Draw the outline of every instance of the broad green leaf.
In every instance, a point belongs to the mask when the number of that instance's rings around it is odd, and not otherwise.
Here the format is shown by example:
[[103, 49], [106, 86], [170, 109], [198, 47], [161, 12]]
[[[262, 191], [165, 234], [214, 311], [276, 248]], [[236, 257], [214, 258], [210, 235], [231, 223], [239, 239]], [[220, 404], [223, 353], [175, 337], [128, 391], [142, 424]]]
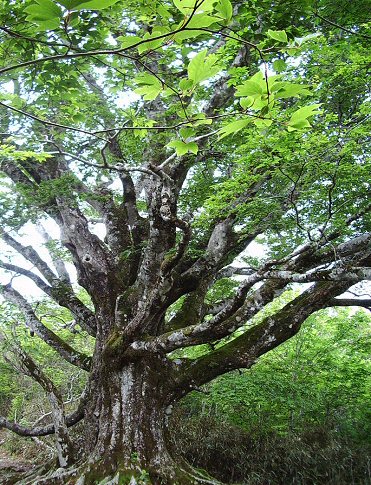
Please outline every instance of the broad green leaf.
[[47, 20], [32, 20], [28, 17], [25, 19], [37, 25], [38, 30], [44, 32], [57, 29], [60, 25], [60, 19], [58, 18], [54, 18]]
[[219, 132], [219, 139], [222, 139], [227, 136], [233, 133], [233, 134], [239, 131], [247, 126], [251, 121], [250, 119], [239, 119], [241, 120], [234, 121], [222, 127]]
[[292, 97], [297, 97], [301, 95], [310, 95], [311, 93], [307, 88], [307, 86], [288, 82], [280, 82], [274, 83], [271, 87], [271, 91], [275, 93], [276, 98], [280, 98], [282, 99]]
[[161, 17], [165, 19], [169, 19], [171, 17], [171, 13], [169, 11], [166, 7], [162, 5], [158, 5], [157, 7], [157, 11], [160, 16]]
[[119, 42], [120, 41], [122, 49], [123, 48], [128, 48], [142, 41], [143, 39], [137, 36], [129, 36], [125, 37], [118, 37]]
[[311, 105], [305, 106], [294, 112], [290, 119], [290, 121], [295, 122], [306, 119], [311, 116], [313, 116], [317, 114], [320, 114], [322, 111], [318, 109], [321, 105], [322, 104], [315, 104]]
[[45, 31], [57, 29], [60, 25], [60, 23], [62, 16], [62, 10], [55, 3], [50, 0], [36, 0], [36, 3], [25, 8], [24, 11], [28, 14], [26, 20], [37, 25], [40, 31]]
[[177, 156], [181, 156], [184, 155], [189, 152], [196, 154], [197, 154], [198, 150], [198, 146], [195, 142], [185, 143], [184, 141], [178, 140], [173, 140], [166, 145], [170, 148], [174, 148], [176, 151]]
[[[209, 12], [213, 10], [213, 7], [217, 0], [204, 0], [201, 2], [198, 0], [172, 0], [176, 8], [185, 15], [188, 16], [197, 11], [197, 13], [202, 12]], [[197, 4], [197, 9], [196, 7]]]
[[193, 86], [193, 81], [189, 79], [182, 79], [179, 83], [179, 88], [183, 91], [185, 91], [191, 89]]
[[28, 17], [32, 17], [33, 20], [48, 20], [62, 17], [62, 12], [59, 6], [58, 6], [51, 0], [36, 0], [35, 3], [25, 8], [24, 11], [28, 14]]
[[322, 104], [315, 104], [306, 106], [305, 106], [293, 113], [288, 123], [288, 131], [291, 131], [305, 128], [311, 126], [307, 118], [321, 113], [323, 111], [318, 109]]
[[192, 142], [187, 143], [188, 151], [194, 154], [197, 154], [198, 152], [198, 146], [196, 142], [192, 141]]
[[[268, 103], [268, 99], [267, 95], [262, 95], [264, 96], [257, 97], [253, 97], [253, 103], [250, 107], [252, 110], [259, 111], [265, 107], [266, 107]], [[271, 97], [270, 95], [269, 101], [271, 102], [273, 98], [273, 94]]]
[[85, 0], [58, 0], [57, 2], [68, 10], [75, 10], [73, 9], [83, 3], [86, 3]]
[[154, 29], [152, 33], [146, 33], [143, 38], [142, 40], [146, 40], [146, 42], [141, 44], [138, 46], [138, 50], [139, 54], [141, 54], [149, 50], [153, 50], [161, 46], [164, 40], [163, 38], [157, 38], [160, 36], [168, 32], [167, 28], [157, 27], [158, 28]]
[[143, 73], [138, 76], [135, 80], [137, 84], [142, 86], [134, 90], [134, 92], [142, 96], [144, 100], [152, 101], [159, 95], [163, 88], [161, 81], [154, 76], [148, 73]]
[[283, 30], [276, 31], [272, 30], [269, 29], [267, 32], [267, 36], [273, 39], [283, 43], [287, 43], [288, 41], [287, 35], [285, 31]]
[[230, 1], [231, 0], [220, 0], [216, 7], [217, 12], [220, 14], [223, 19], [229, 20], [232, 18], [233, 12], [233, 7]]
[[278, 59], [273, 62], [273, 69], [277, 72], [279, 73], [285, 71], [287, 67], [286, 63], [285, 61], [281, 59]]
[[198, 114], [193, 116], [192, 118], [193, 124], [194, 126], [207, 125], [211, 125], [212, 123], [212, 119], [206, 118], [205, 114], [203, 113], [198, 113]]
[[195, 132], [195, 130], [191, 127], [184, 127], [179, 130], [179, 132], [180, 134], [183, 139], [184, 140], [185, 140], [190, 137], [194, 136]]
[[89, 0], [91, 1], [83, 2], [79, 2], [79, 4], [75, 6], [74, 6], [73, 10], [102, 10], [111, 6], [118, 2], [120, 0]]
[[254, 124], [259, 128], [265, 128], [271, 126], [273, 122], [273, 120], [265, 118], [266, 119], [260, 118], [255, 118], [253, 121]]
[[73, 12], [69, 14], [69, 16], [64, 20], [68, 21], [68, 25], [72, 27], [76, 27], [80, 22], [79, 12]]
[[294, 131], [301, 129], [303, 129], [311, 126], [310, 122], [306, 119], [304, 119], [293, 123], [291, 122], [289, 122], [288, 127], [289, 128], [287, 128], [289, 132]]
[[246, 80], [242, 85], [238, 86], [236, 92], [236, 96], [258, 96], [262, 94], [263, 94], [263, 88], [260, 84], [256, 82], [251, 80]]
[[213, 10], [214, 8], [215, 3], [217, 3], [217, 0], [203, 0], [202, 2], [198, 1], [198, 5], [197, 12], [201, 11], [204, 12], [209, 12]]
[[179, 11], [185, 15], [189, 15], [193, 12], [195, 8], [196, 0], [173, 0], [173, 2], [175, 6]]
[[152, 101], [158, 96], [162, 89], [155, 86], [147, 85], [138, 88], [134, 90], [134, 92], [142, 96], [144, 100], [148, 101]]
[[254, 101], [254, 97], [248, 96], [250, 97], [241, 98], [240, 100], [240, 104], [243, 109], [247, 109], [251, 107], [253, 105]]
[[206, 57], [207, 53], [207, 49], [205, 49], [200, 52], [194, 57], [193, 57], [188, 66], [188, 77], [192, 80], [195, 85], [211, 77], [220, 71], [220, 67], [216, 63], [217, 61], [216, 56], [212, 55]]
[[214, 16], [210, 16], [203, 13], [199, 14], [196, 14], [192, 16], [191, 20], [187, 23], [186, 27], [187, 29], [191, 29], [206, 28], [213, 24], [217, 22], [221, 22], [219, 18]]
[[[201, 30], [183, 30], [185, 31], [181, 31], [174, 35], [174, 39], [177, 43], [181, 43], [183, 40], [190, 39], [195, 39], [199, 36], [205, 34], [205, 32]], [[183, 23], [179, 25], [179, 29]]]

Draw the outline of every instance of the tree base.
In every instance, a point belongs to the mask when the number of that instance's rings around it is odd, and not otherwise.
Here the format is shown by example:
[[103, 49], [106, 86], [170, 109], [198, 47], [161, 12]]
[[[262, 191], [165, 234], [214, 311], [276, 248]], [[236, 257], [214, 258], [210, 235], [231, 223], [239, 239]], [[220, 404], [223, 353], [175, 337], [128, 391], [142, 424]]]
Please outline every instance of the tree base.
[[222, 483], [211, 477], [205, 472], [195, 469], [186, 463], [182, 466], [177, 464], [173, 467], [155, 470], [146, 470], [134, 463], [129, 467], [119, 467], [115, 470], [101, 462], [93, 463], [85, 463], [67, 468], [49, 469], [45, 466], [40, 467], [30, 473], [15, 474], [9, 477], [5, 477], [5, 481], [1, 481], [1, 485], [222, 485]]

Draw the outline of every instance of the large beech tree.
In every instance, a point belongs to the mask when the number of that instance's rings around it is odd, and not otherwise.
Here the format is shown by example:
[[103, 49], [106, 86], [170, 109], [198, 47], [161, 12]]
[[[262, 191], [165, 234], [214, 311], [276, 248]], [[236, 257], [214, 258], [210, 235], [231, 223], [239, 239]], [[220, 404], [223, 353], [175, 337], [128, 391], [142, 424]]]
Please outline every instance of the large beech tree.
[[[111, 476], [113, 483], [139, 483], [146, 469], [153, 484], [211, 483], [172, 451], [166, 422], [177, 400], [223, 373], [252, 366], [259, 357], [296, 334], [307, 317], [323, 307], [357, 305], [370, 307], [370, 299], [351, 299], [345, 290], [371, 277], [370, 190], [367, 151], [370, 95], [368, 78], [370, 33], [365, 18], [368, 2], [293, 2], [206, 0], [27, 0], [1, 1], [1, 170], [2, 184], [1, 233], [4, 251], [0, 264], [3, 272], [2, 299], [36, 339], [41, 339], [67, 362], [88, 372], [86, 390], [72, 415], [65, 412], [61, 392], [31, 354], [20, 347], [13, 330], [14, 365], [38, 382], [50, 400], [52, 420], [49, 425], [29, 428], [0, 417], [0, 425], [26, 437], [55, 434], [60, 468], [20, 478], [18, 483], [96, 483]], [[52, 318], [44, 319], [39, 304], [16, 285], [19, 275], [32, 281], [47, 298], [71, 313], [73, 332], [68, 340]], [[268, 305], [294, 284], [301, 288], [299, 296], [271, 311]], [[79, 331], [95, 343], [90, 355], [82, 351], [74, 336]], [[71, 439], [69, 428], [84, 419], [84, 435], [78, 445]], [[32, 242], [35, 226], [42, 232], [45, 243], [41, 248]], [[55, 223], [60, 227], [60, 240], [55, 239]], [[253, 318], [263, 311], [264, 318]]]

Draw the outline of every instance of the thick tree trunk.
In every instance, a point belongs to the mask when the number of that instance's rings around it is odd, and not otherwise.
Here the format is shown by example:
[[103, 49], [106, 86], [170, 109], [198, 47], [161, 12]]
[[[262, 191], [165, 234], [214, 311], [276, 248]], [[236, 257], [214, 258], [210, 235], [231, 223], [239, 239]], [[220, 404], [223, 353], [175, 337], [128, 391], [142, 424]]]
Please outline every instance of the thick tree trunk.
[[95, 374], [91, 384], [90, 397], [90, 404], [86, 418], [88, 450], [93, 459], [107, 461], [107, 465], [129, 467], [133, 461], [146, 468], [167, 466], [168, 456], [165, 442], [164, 431], [168, 395], [165, 383], [166, 378], [155, 371], [159, 363], [154, 360], [150, 361], [140, 361], [128, 363], [121, 368], [110, 367], [110, 363], [106, 362]]
[[182, 457], [176, 455], [169, 443], [167, 421], [172, 409], [174, 397], [171, 387], [171, 379], [166, 360], [157, 355], [152, 354], [151, 358], [139, 359], [119, 366], [105, 358], [95, 360], [96, 364], [93, 368], [89, 392], [89, 399], [85, 421], [85, 458], [73, 467], [46, 472], [38, 470], [37, 475], [33, 474], [14, 483], [22, 484], [65, 485], [127, 484], [134, 485], [150, 484], [155, 485], [178, 485], [217, 484], [218, 482], [207, 477], [191, 467]]
[[204, 478], [179, 456], [175, 456], [169, 444], [167, 429], [167, 421], [172, 409], [173, 394], [171, 390], [171, 380], [168, 370], [166, 360], [157, 355], [130, 362], [118, 367], [106, 357], [98, 362], [97, 368], [93, 370], [90, 386], [90, 398], [85, 422], [86, 436], [87, 465], [83, 474], [85, 485], [110, 476], [137, 483], [138, 477], [149, 475], [152, 484], [175, 485], [205, 483], [217, 483]]

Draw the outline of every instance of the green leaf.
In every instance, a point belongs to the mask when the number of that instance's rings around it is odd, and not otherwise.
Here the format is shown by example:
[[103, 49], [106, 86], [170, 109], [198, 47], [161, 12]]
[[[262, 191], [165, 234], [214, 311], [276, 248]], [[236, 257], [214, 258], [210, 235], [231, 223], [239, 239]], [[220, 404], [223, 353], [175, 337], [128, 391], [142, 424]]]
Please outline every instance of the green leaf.
[[278, 59], [273, 62], [273, 69], [277, 72], [279, 73], [285, 71], [287, 67], [286, 63], [285, 61], [281, 59]]
[[222, 139], [227, 136], [233, 133], [233, 134], [239, 131], [247, 126], [251, 121], [250, 119], [239, 119], [241, 120], [234, 121], [222, 127], [219, 132], [219, 139]]
[[194, 125], [194, 126], [205, 125], [211, 125], [212, 123], [212, 119], [206, 118], [206, 115], [203, 113], [199, 113], [196, 115], [194, 115], [192, 120]]
[[310, 122], [306, 119], [304, 119], [293, 123], [289, 122], [288, 127], [289, 128], [287, 128], [289, 132], [298, 130], [306, 128], [311, 126]]
[[55, 18], [48, 20], [32, 20], [27, 17], [26, 20], [36, 24], [39, 31], [44, 32], [57, 29], [60, 25], [60, 19]]
[[62, 10], [55, 3], [50, 0], [36, 0], [36, 3], [25, 8], [24, 11], [28, 14], [26, 20], [37, 25], [40, 31], [44, 31], [53, 30], [59, 27], [62, 16]]
[[143, 38], [143, 39], [140, 40], [144, 40], [148, 41], [143, 43], [138, 46], [138, 50], [139, 54], [141, 54], [149, 50], [153, 50], [162, 45], [164, 39], [162, 38], [157, 38], [160, 36], [168, 32], [167, 28], [157, 27], [158, 28], [154, 29], [152, 33], [146, 33]]
[[246, 80], [242, 85], [238, 86], [236, 92], [236, 96], [258, 96], [263, 94], [263, 87], [257, 82], [250, 80]]
[[247, 109], [251, 107], [253, 105], [254, 101], [254, 97], [248, 96], [250, 97], [241, 98], [240, 100], [240, 104], [243, 109]]
[[32, 16], [34, 20], [48, 20], [62, 17], [62, 12], [60, 8], [53, 1], [49, 0], [36, 0], [35, 4], [28, 6], [23, 10], [31, 16]]
[[313, 116], [317, 114], [319, 114], [323, 111], [318, 109], [321, 105], [321, 103], [318, 104], [308, 105], [301, 108], [292, 114], [291, 119], [293, 121], [298, 121], [303, 119], [307, 119], [308, 117]]
[[297, 97], [301, 95], [311, 95], [311, 92], [307, 89], [307, 85], [303, 85], [287, 82], [280, 82], [272, 84], [271, 91], [275, 93], [276, 98], [280, 98], [282, 99], [292, 97]]
[[196, 142], [192, 141], [192, 142], [187, 143], [188, 151], [194, 153], [192, 154], [197, 154], [198, 152], [198, 146]]
[[283, 43], [287, 43], [288, 41], [287, 35], [285, 31], [283, 30], [278, 31], [270, 30], [270, 28], [267, 32], [267, 36], [273, 39]]
[[257, 118], [253, 120], [253, 123], [259, 128], [265, 128], [271, 126], [274, 120], [268, 119]]
[[79, 5], [84, 1], [86, 0], [58, 0], [57, 2], [68, 10], [70, 11], [74, 9], [75, 7]]
[[197, 154], [198, 150], [198, 145], [194, 142], [186, 143], [180, 140], [173, 140], [166, 145], [170, 148], [174, 148], [176, 151], [177, 156], [181, 156], [187, 154], [185, 153], [191, 152], [195, 154]]
[[89, 0], [91, 1], [84, 2], [80, 2], [72, 8], [74, 9], [72, 10], [102, 10], [111, 6], [118, 2], [120, 0]]
[[232, 19], [233, 11], [233, 7], [230, 1], [231, 0], [220, 0], [220, 1], [216, 7], [217, 12], [219, 12], [222, 18], [228, 20]]
[[311, 126], [307, 118], [321, 113], [323, 111], [318, 109], [322, 104], [314, 104], [312, 105], [305, 106], [293, 113], [288, 123], [288, 131], [291, 131], [305, 128]]
[[191, 127], [184, 127], [180, 129], [179, 132], [183, 140], [185, 140], [190, 137], [194, 136], [195, 132], [195, 130]]
[[193, 86], [193, 81], [189, 79], [182, 79], [179, 83], [179, 88], [183, 91], [185, 91], [191, 89]]
[[219, 17], [211, 16], [207, 15], [202, 13], [203, 14], [197, 14], [193, 15], [191, 19], [187, 24], [186, 28], [189, 29], [206, 28], [215, 23], [220, 21]]
[[[187, 16], [188, 16], [195, 12], [209, 12], [213, 10], [213, 6], [216, 2], [216, 0], [204, 0], [201, 2], [198, 0], [173, 0], [175, 7], [182, 13]], [[196, 5], [198, 5], [196, 10]]]
[[179, 11], [185, 15], [189, 15], [194, 11], [195, 5], [195, 0], [173, 0], [173, 2], [175, 6]]
[[137, 36], [129, 36], [125, 37], [118, 37], [119, 42], [120, 41], [122, 49], [123, 48], [128, 48], [142, 41], [143, 39]]
[[216, 56], [212, 55], [206, 57], [207, 53], [207, 49], [205, 49], [200, 52], [194, 57], [193, 57], [188, 66], [188, 77], [192, 80], [195, 85], [211, 77], [217, 73], [221, 68], [216, 64], [217, 60]]
[[134, 92], [142, 96], [144, 100], [151, 101], [155, 99], [159, 95], [163, 88], [161, 81], [155, 76], [148, 73], [141, 73], [135, 80], [137, 84], [142, 86], [134, 90]]

